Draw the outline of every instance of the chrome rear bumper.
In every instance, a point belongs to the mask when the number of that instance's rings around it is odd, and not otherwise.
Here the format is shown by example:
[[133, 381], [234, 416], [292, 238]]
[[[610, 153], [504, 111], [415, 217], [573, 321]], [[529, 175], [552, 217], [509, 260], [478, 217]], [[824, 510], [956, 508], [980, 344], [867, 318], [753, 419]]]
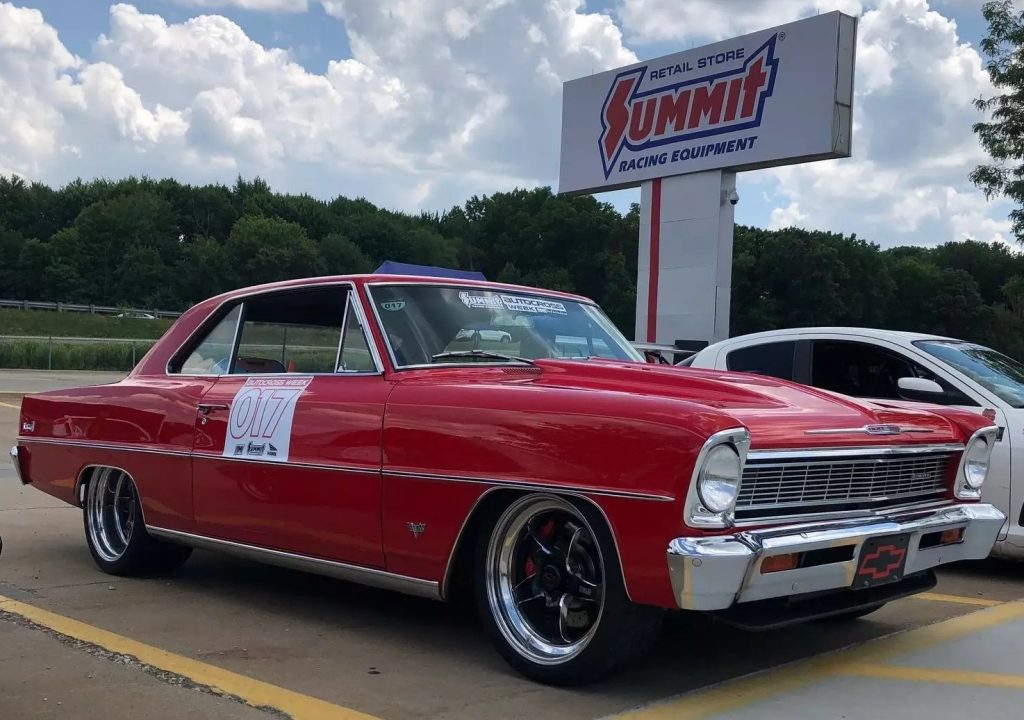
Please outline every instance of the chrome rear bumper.
[[[685, 537], [672, 540], [666, 553], [674, 596], [679, 608], [704, 611], [723, 610], [735, 604], [816, 592], [849, 588], [853, 582], [862, 545], [871, 538], [910, 532], [905, 569], [906, 576], [959, 560], [981, 559], [989, 555], [1005, 518], [999, 510], [988, 504], [955, 504], [942, 507], [853, 520], [785, 526], [712, 537]], [[848, 547], [850, 551], [847, 559], [763, 574], [760, 567], [765, 559], [774, 556]], [[964, 528], [963, 538], [959, 543], [920, 548], [922, 536]]]
[[28, 482], [22, 468], [19, 455], [19, 446], [13, 446], [9, 453], [18, 478], [22, 484], [28, 484]]

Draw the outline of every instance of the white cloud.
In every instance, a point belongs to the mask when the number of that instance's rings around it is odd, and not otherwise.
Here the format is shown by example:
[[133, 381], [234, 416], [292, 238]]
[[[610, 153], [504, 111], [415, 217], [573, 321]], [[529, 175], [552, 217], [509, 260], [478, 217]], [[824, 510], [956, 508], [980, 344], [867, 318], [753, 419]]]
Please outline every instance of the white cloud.
[[862, 8], [861, 0], [727, 0], [617, 0], [617, 13], [630, 39], [646, 42], [657, 40], [718, 40], [782, 24], [818, 13], [839, 10], [848, 14], [858, 15]]
[[[33, 74], [17, 97], [4, 93], [8, 114], [39, 106], [29, 119], [0, 121], [30, 136], [0, 147], [0, 168], [57, 183], [82, 175], [169, 174], [190, 181], [231, 180], [235, 173], [264, 176], [277, 188], [321, 195], [366, 195], [387, 206], [415, 209], [459, 203], [472, 194], [551, 181], [557, 155], [559, 104], [562, 80], [636, 60], [609, 16], [584, 12], [582, 0], [555, 0], [522, 6], [499, 0], [467, 5], [449, 0], [398, 0], [389, 4], [324, 0], [325, 9], [344, 22], [353, 57], [331, 61], [324, 73], [312, 73], [293, 61], [288, 50], [263, 47], [225, 16], [204, 15], [176, 24], [123, 3], [110, 7], [110, 29], [96, 40], [92, 57], [84, 60], [70, 55], [39, 13], [0, 5], [34, 27], [35, 36], [0, 22], [0, 36], [15, 35], [20, 43], [0, 52], [12, 62], [33, 64]], [[282, 9], [286, 3], [262, 1], [260, 7]], [[62, 86], [71, 97], [58, 103]], [[256, 0], [234, 0], [254, 7]], [[2, 76], [28, 77], [21, 71]]]
[[308, 0], [168, 0], [171, 2], [181, 5], [211, 9], [219, 9], [232, 7], [252, 11], [291, 13], [304, 12], [308, 9]]
[[[59, 184], [79, 176], [170, 175], [190, 182], [231, 181], [236, 174], [265, 176], [279, 190], [309, 192], [319, 196], [364, 195], [383, 205], [413, 210], [442, 208], [475, 194], [556, 181], [561, 82], [636, 60], [612, 15], [588, 11], [583, 1], [319, 0], [347, 37], [352, 57], [331, 61], [323, 73], [309, 72], [287, 50], [262, 46], [229, 19], [210, 13], [176, 24], [123, 3], [110, 8], [110, 25], [84, 59], [71, 54], [42, 14], [0, 0], [0, 171]], [[985, 158], [970, 128], [979, 117], [970, 100], [993, 92], [976, 51], [958, 38], [955, 24], [920, 0], [865, 0], [859, 33], [853, 158], [747, 173], [740, 181], [758, 191], [740, 194], [764, 208], [754, 222], [775, 227], [794, 225], [851, 232], [883, 244], [940, 242], [969, 236], [985, 240], [1009, 238], [1006, 203], [989, 203], [967, 182], [967, 172]], [[704, 0], [620, 0], [617, 11], [623, 29], [639, 43], [717, 38], [836, 8], [856, 13], [862, 2], [849, 0], [733, 0], [726, 4]], [[307, 0], [186, 0], [207, 7], [243, 6], [272, 11], [304, 8]]]

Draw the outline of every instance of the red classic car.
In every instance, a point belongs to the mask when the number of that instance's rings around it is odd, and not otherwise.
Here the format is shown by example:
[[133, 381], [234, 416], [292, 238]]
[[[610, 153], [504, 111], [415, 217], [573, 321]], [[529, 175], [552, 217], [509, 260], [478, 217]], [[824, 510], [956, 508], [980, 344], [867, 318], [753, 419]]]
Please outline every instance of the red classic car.
[[593, 681], [635, 658], [655, 640], [664, 609], [700, 610], [747, 627], [772, 627], [815, 618], [861, 616], [893, 599], [931, 588], [938, 564], [987, 556], [1005, 519], [978, 499], [997, 430], [979, 415], [948, 408], [933, 412], [884, 408], [772, 378], [716, 371], [685, 370], [646, 363], [592, 301], [574, 295], [493, 283], [379, 275], [304, 279], [238, 290], [202, 302], [185, 313], [122, 383], [29, 395], [22, 401], [20, 435], [12, 454], [23, 481], [83, 509], [86, 542], [99, 568], [123, 576], [175, 568], [200, 546], [441, 600], [464, 589], [474, 592], [484, 624], [507, 662], [531, 678], [560, 685]]

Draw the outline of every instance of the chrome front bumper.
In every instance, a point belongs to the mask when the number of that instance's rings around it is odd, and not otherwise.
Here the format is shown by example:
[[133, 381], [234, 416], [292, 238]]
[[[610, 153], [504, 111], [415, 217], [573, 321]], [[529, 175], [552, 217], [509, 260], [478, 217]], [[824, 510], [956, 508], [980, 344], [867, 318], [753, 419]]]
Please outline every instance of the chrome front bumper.
[[[905, 568], [905, 576], [959, 560], [982, 559], [989, 555], [1005, 518], [999, 510], [988, 504], [956, 504], [934, 508], [854, 520], [784, 526], [713, 537], [685, 537], [672, 540], [666, 553], [675, 601], [681, 609], [706, 611], [723, 610], [735, 604], [808, 593], [849, 588], [853, 582], [862, 544], [870, 538], [905, 533], [911, 533]], [[772, 556], [846, 547], [853, 549], [849, 559], [790, 570], [761, 574], [761, 563]], [[922, 536], [964, 528], [963, 541], [954, 544], [920, 548]]]

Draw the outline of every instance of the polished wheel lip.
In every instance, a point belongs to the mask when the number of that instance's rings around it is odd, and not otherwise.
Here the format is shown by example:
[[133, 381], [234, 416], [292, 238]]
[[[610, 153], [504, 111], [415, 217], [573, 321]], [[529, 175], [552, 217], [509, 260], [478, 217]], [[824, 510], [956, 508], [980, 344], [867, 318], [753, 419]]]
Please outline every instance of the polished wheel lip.
[[[510, 646], [523, 658], [539, 665], [552, 666], [564, 664], [574, 659], [588, 647], [603, 617], [607, 583], [606, 566], [599, 543], [590, 525], [577, 508], [565, 500], [554, 495], [530, 495], [510, 505], [496, 524], [487, 549], [485, 571], [486, 593], [491, 613], [497, 627]], [[588, 532], [593, 541], [601, 574], [599, 605], [597, 618], [584, 636], [566, 644], [557, 644], [537, 631], [519, 609], [515, 594], [516, 587], [513, 578], [512, 560], [521, 534], [531, 520], [540, 514], [553, 511], [567, 513]], [[564, 595], [559, 604], [559, 613], [567, 613]]]
[[100, 468], [87, 488], [85, 508], [88, 532], [93, 549], [102, 560], [109, 563], [115, 562], [123, 557], [130, 543], [137, 524], [138, 504], [138, 495], [133, 481], [127, 474], [114, 468]]

